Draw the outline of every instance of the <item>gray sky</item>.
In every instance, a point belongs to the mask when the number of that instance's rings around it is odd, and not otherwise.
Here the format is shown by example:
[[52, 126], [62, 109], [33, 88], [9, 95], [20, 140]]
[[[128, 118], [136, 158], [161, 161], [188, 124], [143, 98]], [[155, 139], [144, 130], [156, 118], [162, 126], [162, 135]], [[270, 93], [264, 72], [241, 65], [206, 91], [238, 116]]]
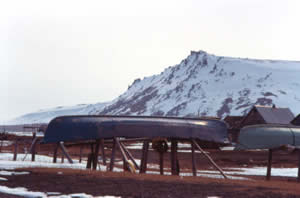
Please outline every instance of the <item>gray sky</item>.
[[46, 108], [84, 103], [94, 103], [108, 101], [113, 99], [125, 91], [134, 79], [160, 73], [167, 67], [177, 64], [193, 50], [202, 50], [218, 55], [240, 57], [293, 60], [300, 60], [300, 11], [300, 0], [184, 0], [180, 1], [172, 0], [144, 0], [78, 1], [72, 0], [68, 1], [60, 0], [42, 1], [22, 0], [18, 1], [10, 0], [0, 2], [0, 120], [7, 120], [23, 114]]

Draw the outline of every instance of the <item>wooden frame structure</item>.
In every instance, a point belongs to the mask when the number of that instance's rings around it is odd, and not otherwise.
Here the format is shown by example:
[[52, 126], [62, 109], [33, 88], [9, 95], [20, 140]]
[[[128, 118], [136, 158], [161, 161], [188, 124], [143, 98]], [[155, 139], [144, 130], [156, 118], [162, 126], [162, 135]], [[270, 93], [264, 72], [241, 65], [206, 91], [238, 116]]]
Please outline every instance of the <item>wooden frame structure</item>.
[[[212, 119], [195, 119], [181, 118], [159, 117], [118, 116], [64, 116], [53, 119], [49, 124], [44, 137], [43, 143], [57, 143], [54, 153], [54, 162], [56, 161], [57, 149], [61, 148], [64, 154], [72, 164], [71, 159], [64, 147], [64, 142], [68, 145], [90, 145], [90, 155], [89, 153], [86, 168], [96, 170], [98, 165], [98, 156], [101, 149], [103, 164], [107, 166], [107, 170], [113, 171], [115, 165], [116, 155], [116, 151], [119, 150], [123, 161], [123, 167], [124, 171], [128, 171], [134, 173], [138, 172], [142, 174], [147, 172], [148, 155], [151, 142], [161, 138], [166, 139], [171, 145], [170, 151], [171, 167], [171, 175], [180, 175], [180, 169], [177, 155], [178, 141], [187, 141], [191, 143], [192, 172], [195, 177], [197, 174], [195, 150], [199, 150], [218, 171], [226, 178], [227, 178], [222, 170], [213, 160], [200, 146], [196, 140], [201, 140], [223, 144], [228, 143], [227, 134], [227, 127], [225, 123], [221, 121]], [[131, 153], [126, 147], [125, 142], [143, 142], [143, 147], [141, 153], [141, 162], [138, 164]], [[106, 158], [104, 146], [107, 143], [111, 143], [112, 147], [109, 165], [106, 162]], [[158, 152], [159, 156], [159, 160], [160, 174], [164, 175], [164, 152]], [[82, 153], [82, 149], [79, 151]]]

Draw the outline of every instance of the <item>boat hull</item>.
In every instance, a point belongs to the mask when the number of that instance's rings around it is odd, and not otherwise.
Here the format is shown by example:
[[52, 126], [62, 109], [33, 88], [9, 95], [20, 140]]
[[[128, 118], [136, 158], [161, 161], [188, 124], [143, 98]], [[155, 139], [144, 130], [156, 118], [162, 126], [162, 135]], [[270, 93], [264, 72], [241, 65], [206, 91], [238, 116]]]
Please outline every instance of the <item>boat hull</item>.
[[241, 129], [236, 148], [237, 150], [256, 149], [270, 149], [277, 148], [281, 146], [289, 145], [294, 146], [300, 146], [300, 128], [298, 127], [287, 126], [257, 125], [245, 127]]
[[46, 131], [43, 141], [43, 143], [70, 142], [99, 139], [103, 138], [106, 139], [115, 137], [134, 138], [144, 137], [151, 138], [161, 137], [166, 138], [181, 138], [188, 139], [192, 138], [211, 142], [222, 143], [228, 143], [227, 132], [227, 126], [224, 122], [217, 120], [195, 119], [178, 118], [158, 117], [119, 116], [62, 116], [54, 119], [50, 122]]

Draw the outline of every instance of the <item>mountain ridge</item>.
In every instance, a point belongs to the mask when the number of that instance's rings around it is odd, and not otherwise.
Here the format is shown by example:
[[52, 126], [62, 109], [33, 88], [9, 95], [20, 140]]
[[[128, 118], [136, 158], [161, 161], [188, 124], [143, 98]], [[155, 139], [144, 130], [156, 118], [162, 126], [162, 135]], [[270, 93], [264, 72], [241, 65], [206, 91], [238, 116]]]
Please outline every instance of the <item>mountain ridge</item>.
[[[296, 90], [300, 90], [300, 61], [270, 60], [258, 59], [238, 58], [212, 55], [200, 50], [201, 51], [191, 51], [190, 55], [178, 64], [167, 68], [162, 73], [140, 79], [135, 79], [125, 92], [115, 99], [102, 105], [89, 105], [89, 107], [80, 111], [86, 114], [132, 115], [173, 116], [184, 116], [188, 117], [207, 116], [215, 116], [223, 118], [227, 115], [245, 115], [253, 105], [275, 105], [279, 107], [290, 107], [294, 114], [300, 113], [300, 93]], [[22, 116], [14, 120], [18, 122]], [[75, 110], [73, 113], [78, 114]]]

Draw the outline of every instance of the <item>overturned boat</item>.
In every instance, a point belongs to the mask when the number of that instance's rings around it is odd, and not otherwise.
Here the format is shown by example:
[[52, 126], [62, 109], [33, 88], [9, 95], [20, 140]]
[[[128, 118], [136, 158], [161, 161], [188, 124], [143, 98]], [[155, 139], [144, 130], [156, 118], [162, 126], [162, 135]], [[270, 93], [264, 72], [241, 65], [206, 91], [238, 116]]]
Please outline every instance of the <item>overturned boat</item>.
[[158, 138], [156, 137], [169, 138], [196, 139], [223, 144], [228, 143], [227, 132], [227, 127], [225, 123], [221, 121], [212, 119], [199, 119], [185, 118], [163, 117], [129, 116], [62, 116], [54, 119], [50, 122], [46, 131], [43, 142], [46, 143], [56, 143], [61, 141], [66, 142], [73, 142], [98, 139], [107, 139], [116, 137], [133, 138], [145, 137], [150, 138]]
[[300, 146], [300, 127], [293, 126], [289, 125], [254, 125], [252, 126], [248, 126], [241, 129], [236, 148], [237, 150], [256, 149], [272, 149], [287, 145], [294, 146]]
[[[218, 171], [222, 174], [224, 178], [227, 178], [222, 170], [200, 146], [204, 142], [223, 144], [229, 143], [227, 136], [227, 125], [222, 121], [214, 119], [199, 119], [185, 118], [163, 117], [131, 116], [64, 116], [53, 119], [48, 126], [44, 136], [43, 143], [57, 143], [53, 156], [53, 161], [56, 162], [57, 150], [60, 147], [70, 163], [73, 163], [64, 146], [64, 142], [68, 145], [81, 145], [86, 144], [90, 145], [91, 151], [88, 157], [87, 164], [87, 168], [97, 169], [99, 149], [101, 150], [103, 162], [106, 166], [106, 156], [105, 151], [110, 148], [105, 149], [104, 143], [112, 143], [111, 150], [110, 164], [106, 168], [112, 172], [114, 167], [116, 149], [120, 150], [123, 160], [124, 171], [129, 170], [134, 173], [138, 168], [140, 173], [146, 173], [149, 145], [159, 153], [160, 174], [164, 174], [164, 153], [168, 152], [168, 141], [171, 146], [170, 150], [171, 170], [172, 175], [179, 175], [180, 170], [177, 155], [178, 141], [190, 142], [191, 146], [193, 174], [195, 176], [197, 175], [195, 149], [199, 150]], [[126, 147], [125, 142], [143, 142], [143, 145], [140, 166], [136, 161], [130, 152]]]

